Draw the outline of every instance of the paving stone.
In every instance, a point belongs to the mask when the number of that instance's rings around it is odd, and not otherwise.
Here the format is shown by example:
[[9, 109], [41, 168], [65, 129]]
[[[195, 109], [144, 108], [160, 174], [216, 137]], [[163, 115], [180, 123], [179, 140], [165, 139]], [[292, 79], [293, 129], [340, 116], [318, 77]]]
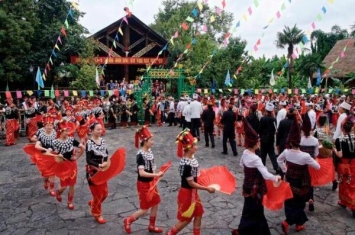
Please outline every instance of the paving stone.
[[[109, 152], [113, 153], [120, 145], [127, 149], [126, 166], [123, 172], [109, 182], [109, 195], [103, 205], [103, 215], [108, 224], [102, 225], [97, 224], [91, 214], [87, 203], [92, 197], [85, 178], [85, 155], [78, 162], [78, 176], [74, 201], [75, 210], [71, 211], [66, 208], [66, 192], [62, 203], [58, 202], [43, 189], [43, 181], [35, 166], [31, 165], [28, 157], [23, 153], [22, 148], [27, 142], [26, 138], [21, 138], [17, 146], [7, 147], [0, 146], [1, 159], [0, 164], [0, 231], [1, 235], [13, 234], [80, 235], [102, 234], [107, 235], [124, 235], [123, 218], [131, 214], [139, 208], [139, 202], [137, 197], [136, 184], [137, 174], [135, 157], [137, 150], [134, 146], [134, 135], [136, 128], [109, 130], [105, 138], [109, 146]], [[242, 211], [244, 200], [242, 196], [243, 172], [239, 165], [240, 157], [244, 148], [238, 148], [239, 157], [219, 155], [222, 149], [221, 139], [216, 139], [216, 149], [204, 148], [204, 141], [200, 142], [196, 156], [202, 169], [217, 165], [226, 165], [237, 178], [237, 190], [230, 196], [219, 193], [211, 194], [204, 191], [199, 193], [205, 209], [201, 234], [206, 235], [230, 235], [230, 230], [238, 227]], [[157, 222], [165, 231], [172, 227], [177, 221], [176, 216], [177, 205], [176, 198], [180, 185], [180, 178], [178, 174], [179, 159], [175, 156], [176, 150], [175, 138], [181, 129], [174, 127], [151, 127], [151, 131], [154, 135], [155, 146], [153, 150], [158, 168], [168, 161], [172, 161], [172, 166], [158, 184], [162, 202], [159, 207]], [[307, 212], [309, 220], [306, 224], [306, 230], [299, 233], [294, 232], [294, 227], [290, 228], [290, 234], [311, 235], [333, 234], [338, 235], [355, 235], [355, 221], [352, 217], [350, 211], [342, 209], [337, 206], [338, 192], [331, 191], [331, 185], [315, 188], [315, 212]], [[285, 218], [283, 209], [279, 211], [269, 211], [265, 208], [265, 213], [272, 235], [282, 234], [280, 224]], [[134, 223], [132, 235], [148, 235], [147, 226], [149, 222], [149, 214]], [[179, 235], [192, 235], [191, 223]], [[269, 159], [266, 167], [272, 169]], [[57, 178], [56, 185], [60, 183]]]

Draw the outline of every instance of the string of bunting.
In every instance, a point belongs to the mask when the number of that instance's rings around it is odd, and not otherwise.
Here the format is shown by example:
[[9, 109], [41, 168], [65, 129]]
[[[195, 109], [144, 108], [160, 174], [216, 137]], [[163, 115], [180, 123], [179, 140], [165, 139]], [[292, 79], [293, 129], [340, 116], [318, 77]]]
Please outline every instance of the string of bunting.
[[[4, 93], [6, 98], [12, 98], [17, 97], [15, 98], [20, 99], [27, 95], [30, 96], [34, 95], [36, 92], [38, 97], [42, 97], [41, 96], [49, 98], [54, 98], [62, 96], [65, 97], [88, 97], [86, 96], [92, 97], [96, 94], [99, 94], [104, 97], [104, 96], [108, 95], [110, 96], [115, 95], [118, 97], [121, 91], [117, 89], [111, 90], [61, 90], [53, 89], [53, 85], [51, 89], [52, 90], [37, 90], [15, 91], [0, 91], [0, 93]], [[129, 95], [133, 94], [135, 92], [132, 90], [126, 90], [125, 92]]]
[[54, 63], [53, 62], [53, 58], [51, 57], [57, 58], [57, 54], [56, 52], [60, 51], [60, 49], [59, 45], [61, 45], [63, 44], [62, 40], [62, 36], [67, 37], [67, 31], [69, 28], [69, 17], [74, 20], [73, 14], [73, 10], [72, 9], [78, 10], [79, 11], [78, 5], [76, 2], [72, 2], [65, 20], [63, 26], [62, 26], [56, 41], [50, 55], [48, 60], [44, 69], [44, 73], [42, 75], [43, 80], [46, 81], [46, 77], [48, 72], [51, 70]]
[[[311, 28], [308, 30], [307, 31], [306, 35], [303, 37], [301, 42], [295, 48], [295, 52], [293, 52], [292, 57], [294, 59], [298, 58], [300, 54], [300, 52], [306, 46], [304, 45], [310, 41], [311, 34], [316, 28], [316, 24], [314, 20], [311, 24]], [[327, 8], [323, 5], [320, 12], [316, 15], [316, 18], [319, 22], [323, 20], [322, 14], [322, 12], [324, 16], [327, 12]], [[280, 77], [284, 76], [285, 70], [289, 65], [287, 61], [286, 63], [279, 74]], [[330, 4], [334, 4], [334, 0], [327, 0]], [[298, 46], [300, 49], [300, 51], [299, 52]], [[308, 38], [307, 36], [308, 34]]]
[[[212, 60], [214, 56], [218, 51], [221, 48], [228, 45], [230, 36], [237, 31], [237, 27], [238, 29], [241, 25], [241, 20], [239, 20], [236, 25], [231, 28], [233, 29], [228, 30], [228, 32], [223, 35], [224, 39], [222, 43], [216, 48], [213, 51], [211, 55], [209, 55], [206, 61], [201, 68], [199, 72], [195, 77], [196, 78], [198, 78], [203, 72], [206, 67]], [[253, 13], [253, 6], [254, 4], [255, 8], [258, 8], [260, 0], [254, 0], [252, 5], [247, 8], [247, 13], [244, 13], [242, 17], [246, 23], [248, 19], [248, 14], [249, 16], [250, 17]], [[232, 33], [229, 32], [231, 31]]]
[[[124, 21], [128, 26], [129, 24], [127, 17], [128, 15], [128, 19], [130, 17], [132, 13], [131, 14], [130, 8], [126, 7], [124, 8], [126, 16], [125, 15], [120, 23], [119, 27], [117, 29], [116, 34], [114, 38], [111, 46], [109, 50], [106, 58], [103, 65], [101, 67], [101, 73], [104, 77], [105, 75], [104, 71], [108, 63], [109, 59], [109, 58], [113, 57], [113, 52], [114, 54], [113, 48], [117, 49], [117, 44], [120, 45], [119, 43], [119, 39], [120, 39], [119, 35], [123, 36], [124, 35], [121, 27]], [[132, 5], [134, 0], [130, 0], [128, 4]]]
[[[308, 29], [306, 34], [302, 39], [302, 40], [295, 49], [296, 53], [293, 53], [295, 54], [291, 56], [295, 59], [299, 56], [299, 52], [298, 47], [302, 50], [305, 47], [306, 43], [310, 42], [311, 33], [316, 29], [316, 23], [314, 22], [318, 21], [319, 22], [323, 20], [322, 14], [324, 15], [327, 13], [328, 9], [323, 5], [320, 12], [316, 15], [316, 21], [315, 21], [312, 22], [309, 31]], [[336, 0], [325, 0], [331, 4], [334, 4], [334, 1]]]
[[331, 70], [333, 70], [334, 65], [338, 62], [340, 58], [344, 58], [345, 57], [345, 53], [347, 49], [348, 46], [352, 44], [352, 40], [350, 38], [342, 50], [339, 55], [331, 64], [329, 68], [325, 70], [323, 77], [323, 78], [329, 76], [331, 74]]
[[[290, 95], [295, 94], [293, 95], [306, 94], [317, 94], [325, 92], [325, 89], [323, 88], [316, 87], [315, 89], [311, 88], [304, 88], [286, 89], [288, 88], [275, 89], [271, 88], [267, 89], [248, 89], [240, 88], [242, 89], [234, 88], [229, 88], [217, 89], [215, 90], [222, 94], [227, 93], [232, 93], [235, 95], [243, 94], [246, 92], [250, 94], [254, 94], [256, 95], [261, 94], [265, 94], [282, 93]], [[329, 89], [328, 89], [327, 93], [339, 94], [340, 92], [345, 93], [349, 93], [350, 89], [346, 88], [342, 89], [335, 89], [331, 88]], [[210, 88], [197, 88], [196, 91], [198, 93], [210, 94], [214, 94], [215, 92]], [[355, 93], [355, 88], [351, 90], [351, 92], [354, 96]]]
[[[263, 27], [263, 31], [261, 35], [258, 39], [254, 45], [252, 49], [248, 50], [248, 55], [243, 59], [241, 63], [238, 67], [233, 76], [236, 80], [237, 79], [237, 75], [242, 71], [242, 67], [247, 60], [248, 60], [249, 56], [253, 55], [254, 52], [257, 52], [261, 45], [262, 41], [261, 39], [265, 36], [265, 30], [269, 28], [269, 26], [277, 20], [281, 18], [283, 14], [281, 14], [281, 12], [286, 10], [286, 2], [292, 3], [292, 0], [285, 0], [281, 5], [279, 9], [269, 20], [267, 25]], [[280, 76], [282, 76], [285, 66], [282, 71]]]
[[[189, 23], [192, 24], [199, 15], [199, 12], [202, 12], [203, 8], [204, 8], [203, 3], [199, 1], [197, 4], [185, 19], [179, 26], [179, 27], [175, 32], [170, 38], [165, 46], [158, 53], [158, 54], [154, 60], [148, 66], [146, 70], [147, 74], [149, 72], [151, 68], [156, 62], [163, 53], [163, 52], [167, 50], [169, 44], [175, 45], [174, 43], [174, 39], [178, 38], [180, 29], [182, 29], [186, 32], [190, 27]], [[193, 39], [190, 44], [187, 45], [185, 50], [184, 53], [180, 54], [177, 60], [174, 65], [174, 69], [177, 65], [177, 62], [181, 60], [184, 54], [187, 54], [192, 45], [196, 44], [198, 42], [197, 41]], [[210, 19], [210, 23], [211, 22], [215, 21], [215, 17], [213, 14]], [[203, 27], [203, 31], [207, 31], [207, 27], [205, 24]], [[208, 0], [205, 0], [204, 3], [208, 3]], [[143, 75], [142, 74], [141, 80], [143, 79]]]

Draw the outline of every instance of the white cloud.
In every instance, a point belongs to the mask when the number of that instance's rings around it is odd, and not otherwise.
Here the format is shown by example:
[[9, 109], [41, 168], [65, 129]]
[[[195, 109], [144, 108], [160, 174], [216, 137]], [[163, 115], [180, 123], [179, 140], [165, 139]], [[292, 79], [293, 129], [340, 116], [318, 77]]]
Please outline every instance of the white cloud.
[[[344, 28], [348, 29], [351, 24], [355, 23], [355, 19], [353, 11], [355, 8], [355, 0], [335, 0], [333, 5], [327, 0], [292, 0], [291, 4], [288, 0], [258, 0], [260, 6], [256, 9], [253, 0], [246, 1], [226, 0], [227, 5], [225, 10], [233, 13], [235, 20], [233, 28], [240, 19], [241, 25], [235, 34], [248, 42], [247, 49], [252, 49], [254, 45], [264, 32], [265, 35], [261, 41], [258, 52], [253, 55], [270, 57], [276, 54], [281, 55], [287, 52], [285, 50], [277, 49], [275, 45], [276, 33], [284, 28], [284, 25], [291, 26], [295, 24], [300, 28], [306, 32], [312, 30], [311, 25], [314, 21], [316, 25], [316, 29], [321, 29], [325, 31], [330, 31], [331, 27], [336, 24]], [[96, 32], [124, 16], [123, 8], [127, 5], [127, 1], [121, 0], [81, 0], [79, 6], [82, 12], [86, 12], [85, 18], [81, 19], [81, 23], [92, 33]], [[154, 15], [158, 13], [159, 7], [161, 7], [162, 0], [134, 0], [131, 11], [140, 19], [147, 24], [154, 22]], [[208, 0], [209, 7], [215, 6], [222, 7], [221, 0]], [[276, 18], [276, 12], [281, 9], [282, 3], [285, 3], [286, 9], [282, 11], [279, 19]], [[274, 22], [266, 29], [263, 28], [273, 16], [275, 18]], [[323, 18], [321, 22], [316, 19], [319, 12]], [[247, 9], [251, 5], [253, 13], [249, 15]], [[326, 15], [322, 11], [323, 5], [327, 10]], [[247, 15], [247, 21], [243, 21], [243, 14]]]

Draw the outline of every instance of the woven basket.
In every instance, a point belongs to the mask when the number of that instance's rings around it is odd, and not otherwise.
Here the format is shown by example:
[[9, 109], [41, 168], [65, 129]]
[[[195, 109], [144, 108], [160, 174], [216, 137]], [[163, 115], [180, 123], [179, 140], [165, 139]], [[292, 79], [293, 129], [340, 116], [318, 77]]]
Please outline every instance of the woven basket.
[[319, 147], [319, 156], [317, 157], [322, 158], [332, 157], [332, 149], [328, 149], [328, 148], [321, 147], [320, 149]]

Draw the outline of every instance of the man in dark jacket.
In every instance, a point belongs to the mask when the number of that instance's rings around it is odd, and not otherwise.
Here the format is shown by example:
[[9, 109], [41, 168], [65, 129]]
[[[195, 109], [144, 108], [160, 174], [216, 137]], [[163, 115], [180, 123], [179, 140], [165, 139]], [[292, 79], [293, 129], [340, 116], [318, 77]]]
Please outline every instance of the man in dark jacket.
[[283, 119], [280, 123], [277, 131], [276, 140], [276, 145], [278, 152], [278, 154], [280, 154], [284, 151], [286, 147], [286, 143], [290, 128], [295, 117], [295, 112], [294, 108], [290, 108], [287, 113], [286, 115], [286, 119]]
[[224, 112], [222, 116], [221, 123], [223, 126], [223, 150], [222, 154], [228, 155], [227, 148], [227, 140], [228, 138], [233, 152], [233, 155], [236, 156], [238, 155], [236, 146], [236, 142], [235, 137], [236, 139], [235, 130], [235, 123], [237, 119], [236, 113], [234, 111], [233, 113], [234, 102], [234, 98], [231, 98], [229, 103], [228, 110]]
[[250, 109], [250, 113], [246, 118], [249, 123], [254, 130], [255, 132], [259, 134], [259, 119], [257, 115], [257, 105], [255, 104], [253, 104]]
[[205, 144], [206, 147], [209, 147], [209, 139], [210, 137], [212, 148], [216, 147], [215, 146], [215, 143], [213, 133], [214, 127], [215, 113], [213, 110], [212, 104], [211, 101], [209, 101], [207, 107], [207, 109], [202, 112], [201, 118], [204, 124], [204, 128]]
[[276, 172], [278, 168], [278, 166], [275, 154], [274, 144], [275, 140], [276, 124], [276, 119], [274, 113], [274, 105], [271, 103], [267, 103], [265, 107], [266, 111], [266, 113], [260, 120], [259, 126], [260, 144], [261, 142], [260, 148], [261, 148], [260, 152], [260, 156], [264, 165], [265, 165], [266, 161], [266, 157], [268, 154], [274, 169]]

